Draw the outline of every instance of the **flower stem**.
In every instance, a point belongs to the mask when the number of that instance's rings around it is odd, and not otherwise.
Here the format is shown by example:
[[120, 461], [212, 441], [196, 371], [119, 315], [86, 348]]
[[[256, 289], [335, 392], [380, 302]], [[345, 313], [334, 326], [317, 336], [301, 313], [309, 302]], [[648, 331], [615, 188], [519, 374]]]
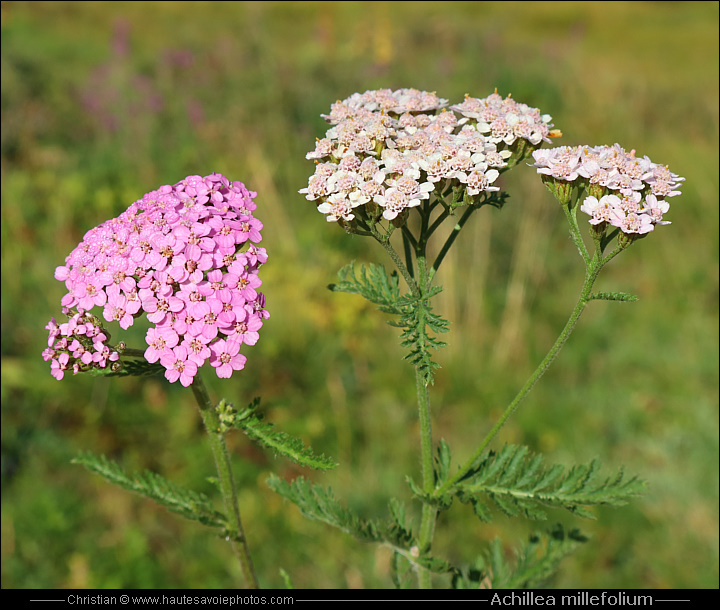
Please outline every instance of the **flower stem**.
[[380, 235], [374, 234], [375, 239], [380, 243], [390, 256], [405, 280], [411, 292], [414, 296], [419, 297], [420, 293], [417, 284], [414, 279], [412, 274], [403, 262], [398, 254], [387, 239], [383, 239]]
[[[471, 471], [477, 460], [505, 423], [516, 410], [521, 402], [543, 375], [555, 359], [571, 334], [590, 298], [592, 288], [601, 269], [613, 258], [627, 246], [618, 246], [612, 253], [603, 258], [600, 252], [596, 251], [592, 259], [588, 261], [584, 282], [577, 302], [566, 324], [555, 342], [531, 376], [506, 409], [472, 456], [459, 470], [455, 475], [451, 477], [441, 486], [435, 490], [435, 495], [439, 496], [446, 492], [454, 485]], [[576, 234], [579, 238], [579, 230]]]
[[[415, 366], [416, 385], [420, 430], [421, 459], [422, 479], [423, 492], [428, 496], [432, 495], [435, 485], [432, 451], [432, 430], [428, 384], [418, 365]], [[419, 549], [421, 554], [429, 553], [432, 543], [437, 513], [437, 508], [429, 503], [423, 503], [421, 522], [419, 533]], [[419, 289], [420, 294], [425, 294], [427, 290], [428, 277], [425, 258], [418, 255], [417, 260], [418, 267]], [[420, 589], [432, 589], [430, 570], [418, 567], [418, 583]], [[418, 321], [418, 325], [424, 329], [425, 323], [423, 316]]]
[[258, 589], [259, 586], [243, 529], [238, 505], [236, 489], [229, 457], [223, 435], [219, 430], [219, 417], [209, 398], [206, 388], [198, 372], [194, 378], [191, 388], [197, 402], [210, 442], [211, 448], [215, 462], [229, 526], [228, 537], [234, 552], [240, 563], [245, 582], [247, 588]]
[[579, 230], [577, 219], [577, 205], [571, 207], [564, 204], [563, 208], [570, 225], [570, 230], [572, 238], [576, 245], [579, 253], [585, 262], [586, 266], [589, 266], [591, 260], [586, 247]]
[[[427, 495], [432, 495], [434, 488], [434, 474], [432, 456], [432, 438], [428, 387], [424, 377], [416, 367], [416, 380], [420, 429], [423, 492]], [[424, 503], [422, 508], [421, 523], [419, 533], [419, 549], [421, 554], [429, 553], [432, 543], [437, 513], [437, 508], [429, 503]], [[418, 567], [418, 581], [420, 589], [432, 589], [430, 570]]]
[[442, 247], [433, 264], [429, 272], [429, 280], [432, 280], [440, 265], [457, 237], [476, 207], [471, 205], [464, 211], [463, 215], [456, 225], [453, 228], [445, 243]]

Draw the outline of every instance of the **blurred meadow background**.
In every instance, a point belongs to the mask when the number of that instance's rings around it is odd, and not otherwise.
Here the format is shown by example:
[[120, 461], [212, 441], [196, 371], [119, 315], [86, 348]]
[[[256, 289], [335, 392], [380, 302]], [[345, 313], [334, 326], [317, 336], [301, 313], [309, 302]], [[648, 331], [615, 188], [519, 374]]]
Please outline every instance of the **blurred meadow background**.
[[[563, 352], [494, 443], [525, 443], [558, 464], [601, 458], [608, 475], [621, 466], [649, 481], [648, 493], [624, 508], [595, 511], [599, 519], [587, 522], [553, 510], [550, 522], [527, 524], [498, 515], [491, 525], [480, 524], [467, 506], [456, 505], [440, 519], [434, 548], [457, 563], [470, 563], [487, 542], [500, 535], [509, 554], [533, 530], [561, 522], [591, 535], [593, 539], [564, 561], [550, 588], [713, 588], [718, 586], [718, 11], [717, 2], [2, 2], [2, 588], [235, 587], [242, 580], [230, 547], [204, 530], [69, 463], [83, 449], [105, 454], [132, 471], [148, 469], [211, 495], [212, 459], [190, 390], [156, 379], [52, 378], [40, 355], [47, 342], [46, 321], [59, 314], [65, 288], [52, 274], [88, 229], [118, 214], [147, 191], [194, 174], [222, 173], [254, 190], [270, 259], [261, 272], [270, 316], [243, 372], [222, 382], [206, 370], [211, 395], [243, 405], [261, 395], [268, 420], [341, 462], [328, 474], [303, 472], [365, 516], [384, 516], [389, 495], [411, 499], [403, 474], [420, 471], [413, 373], [385, 316], [356, 296], [330, 293], [325, 287], [348, 260], [391, 263], [378, 245], [330, 226], [299, 191], [314, 169], [304, 156], [328, 127], [320, 117], [334, 101], [368, 89], [412, 87], [436, 92], [453, 102], [498, 91], [551, 114], [565, 145], [619, 143], [687, 178], [680, 197], [671, 199], [670, 226], [660, 227], [604, 269], [597, 289], [637, 293], [637, 304], [592, 302]], [[432, 396], [435, 440], [446, 438], [457, 461], [466, 459], [551, 345], [575, 302], [584, 272], [557, 204], [531, 168], [520, 166], [502, 178], [511, 197], [505, 208], [479, 211], [440, 270], [443, 292], [436, 306], [453, 323]], [[228, 437], [239, 481], [242, 514], [262, 586], [280, 587], [282, 567], [299, 588], [390, 587], [390, 553], [305, 518], [264, 484], [270, 472], [293, 478], [301, 469], [261, 451], [237, 434]], [[131, 347], [144, 344], [140, 320], [128, 335]]]

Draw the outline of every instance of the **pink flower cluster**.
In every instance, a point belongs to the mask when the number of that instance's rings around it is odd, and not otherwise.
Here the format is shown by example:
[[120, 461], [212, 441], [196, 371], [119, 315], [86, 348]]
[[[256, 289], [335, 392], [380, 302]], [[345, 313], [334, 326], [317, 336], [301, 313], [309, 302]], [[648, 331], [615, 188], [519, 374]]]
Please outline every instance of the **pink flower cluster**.
[[484, 99], [466, 97], [464, 103], [442, 110], [449, 102], [432, 93], [410, 89], [391, 90], [384, 89], [355, 95], [332, 105], [331, 114], [322, 116], [333, 125], [306, 158], [316, 160], [316, 169], [306, 188], [300, 190], [330, 222], [351, 222], [359, 206], [382, 210], [382, 218], [393, 221], [406, 210], [418, 206], [434, 192], [438, 195], [450, 186], [462, 186], [470, 197], [500, 189], [493, 184], [521, 141], [532, 150], [543, 141], [550, 141], [550, 117], [508, 98], [504, 99], [496, 93]]
[[66, 370], [71, 370], [76, 373], [94, 368], [106, 368], [111, 363], [119, 360], [119, 353], [106, 344], [110, 337], [102, 327], [101, 322], [94, 316], [86, 312], [80, 313], [64, 308], [64, 312], [69, 318], [68, 322], [58, 325], [53, 317], [45, 328], [49, 331], [48, 346], [42, 354], [45, 361], [51, 360], [51, 374], [60, 381], [64, 376]]
[[102, 307], [104, 320], [117, 322], [126, 330], [143, 312], [154, 326], [147, 331], [145, 358], [152, 363], [159, 361], [165, 368], [167, 380], [188, 386], [201, 366], [209, 359], [219, 377], [230, 377], [233, 371], [242, 369], [247, 359], [240, 352], [241, 344], [254, 345], [266, 317], [264, 295], [257, 290], [261, 284], [257, 270], [268, 259], [265, 249], [254, 245], [261, 241], [262, 222], [253, 217], [255, 192], [249, 192], [241, 182], [231, 182], [219, 173], [204, 177], [190, 176], [173, 186], [163, 186], [132, 204], [123, 214], [92, 229], [55, 272], [56, 279], [64, 281], [69, 291], [62, 300], [62, 305], [83, 314], [96, 306]]
[[656, 225], [671, 224], [662, 217], [670, 208], [666, 199], [680, 194], [679, 188], [684, 178], [673, 173], [666, 167], [652, 162], [647, 156], [641, 158], [635, 157], [635, 151], [626, 152], [618, 143], [613, 146], [590, 147], [586, 146], [566, 147], [538, 150], [533, 153], [538, 173], [550, 179], [565, 182], [577, 181], [586, 187], [587, 194], [580, 208], [585, 213], [591, 216], [590, 223], [596, 225], [606, 223], [619, 228], [624, 234], [645, 234], [653, 230]]
[[499, 94], [495, 93], [484, 99], [479, 99], [467, 96], [462, 103], [450, 107], [464, 117], [458, 123], [463, 124], [469, 121], [473, 121], [477, 130], [485, 135], [488, 140], [498, 145], [512, 146], [518, 139], [525, 139], [533, 145], [538, 145], [543, 141], [550, 143], [550, 137], [555, 134], [550, 128], [551, 115], [541, 115], [539, 110], [515, 101], [509, 96], [504, 99]]

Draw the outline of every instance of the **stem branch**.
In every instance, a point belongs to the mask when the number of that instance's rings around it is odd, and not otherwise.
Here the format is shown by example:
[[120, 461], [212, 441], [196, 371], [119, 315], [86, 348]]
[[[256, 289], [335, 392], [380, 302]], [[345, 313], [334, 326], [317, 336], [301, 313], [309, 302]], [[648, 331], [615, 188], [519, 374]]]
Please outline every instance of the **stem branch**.
[[[531, 376], [506, 409], [472, 456], [459, 470], [455, 475], [451, 477], [440, 487], [434, 492], [438, 496], [446, 492], [454, 485], [471, 471], [475, 463], [504, 424], [515, 411], [521, 402], [543, 375], [555, 359], [572, 332], [590, 298], [592, 288], [600, 271], [607, 263], [628, 245], [619, 245], [612, 253], [603, 258], [600, 252], [596, 251], [593, 258], [588, 260], [585, 278], [578, 300], [565, 326], [555, 342]], [[573, 231], [573, 238], [578, 238], [582, 241], [579, 235], [579, 231]]]

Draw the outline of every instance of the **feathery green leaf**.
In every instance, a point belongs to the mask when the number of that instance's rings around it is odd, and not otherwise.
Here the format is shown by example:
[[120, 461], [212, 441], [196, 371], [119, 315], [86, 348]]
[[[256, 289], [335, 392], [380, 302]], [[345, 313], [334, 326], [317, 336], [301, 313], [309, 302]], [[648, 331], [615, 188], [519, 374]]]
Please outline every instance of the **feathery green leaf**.
[[622, 292], [601, 292], [599, 293], [594, 293], [589, 296], [587, 300], [604, 300], [613, 301], [634, 302], [638, 301], [638, 296]]
[[515, 552], [515, 561], [511, 564], [506, 560], [500, 540], [496, 538], [478, 559], [472, 569], [458, 570], [453, 576], [452, 587], [459, 589], [521, 589], [541, 586], [556, 571], [560, 561], [588, 539], [577, 528], [566, 532], [559, 523], [546, 532], [531, 535], [528, 541]]
[[530, 455], [527, 447], [507, 445], [500, 452], [486, 451], [479, 457], [475, 467], [452, 489], [462, 502], [472, 504], [477, 515], [483, 522], [490, 519], [490, 510], [480, 499], [484, 494], [506, 515], [512, 517], [521, 514], [530, 519], [547, 519], [546, 513], [541, 506], [562, 507], [584, 518], [594, 518], [593, 514], [585, 507], [597, 505], [619, 506], [627, 503], [630, 498], [641, 493], [645, 484], [635, 477], [627, 479], [621, 469], [615, 476], [603, 479], [598, 476], [600, 465], [596, 459], [585, 465], [577, 465], [568, 469], [558, 465], [545, 467], [541, 455]]
[[297, 505], [303, 514], [310, 519], [321, 521], [352, 535], [364, 542], [379, 542], [384, 541], [380, 526], [374, 521], [360, 518], [350, 510], [341, 506], [334, 496], [331, 490], [313, 484], [302, 477], [296, 478], [291, 484], [272, 474], [268, 480], [269, 487], [279, 494]]
[[428, 555], [419, 555], [415, 536], [410, 525], [406, 524], [405, 509], [396, 499], [390, 502], [390, 518], [388, 522], [361, 518], [338, 502], [330, 489], [325, 489], [299, 477], [290, 483], [272, 474], [267, 482], [269, 487], [279, 494], [297, 505], [305, 517], [323, 522], [352, 535], [361, 541], [385, 544], [400, 554], [407, 560], [434, 572], [447, 572], [452, 570], [448, 562]]
[[338, 274], [339, 282], [328, 286], [333, 291], [359, 294], [371, 302], [377, 304], [380, 311], [400, 316], [398, 320], [390, 320], [389, 324], [403, 329], [400, 339], [402, 346], [411, 348], [406, 358], [419, 369], [425, 383], [432, 384], [434, 370], [440, 366], [431, 359], [431, 349], [439, 349], [447, 344], [434, 338], [430, 333], [443, 333], [449, 331], [449, 322], [433, 312], [428, 300], [443, 290], [440, 286], [433, 286], [424, 294], [419, 297], [411, 294], [400, 295], [398, 273], [393, 271], [389, 276], [383, 266], [374, 264], [362, 266], [357, 275], [354, 263], [350, 263], [340, 270]]
[[339, 283], [329, 285], [328, 288], [333, 291], [359, 294], [371, 302], [380, 305], [379, 309], [388, 313], [401, 313], [397, 308], [399, 296], [399, 280], [397, 272], [388, 275], [383, 265], [370, 264], [360, 268], [360, 276], [356, 277], [355, 263], [351, 262], [338, 272]]
[[273, 424], [264, 422], [261, 414], [256, 413], [259, 403], [259, 399], [255, 399], [251, 405], [241, 413], [236, 412], [231, 404], [223, 400], [218, 404], [217, 409], [222, 422], [226, 426], [242, 430], [251, 438], [263, 446], [303, 466], [324, 471], [335, 468], [337, 464], [334, 460], [324, 455], [317, 456], [310, 447], [305, 446], [301, 439], [292, 436], [284, 432], [276, 431]]
[[147, 471], [130, 476], [123, 471], [120, 465], [102, 456], [96, 456], [90, 453], [85, 453], [74, 459], [71, 463], [80, 464], [114, 484], [149, 498], [187, 519], [194, 520], [211, 527], [226, 528], [226, 522], [225, 515], [215, 510], [207, 496], [181, 487], [165, 479], [160, 475]]

